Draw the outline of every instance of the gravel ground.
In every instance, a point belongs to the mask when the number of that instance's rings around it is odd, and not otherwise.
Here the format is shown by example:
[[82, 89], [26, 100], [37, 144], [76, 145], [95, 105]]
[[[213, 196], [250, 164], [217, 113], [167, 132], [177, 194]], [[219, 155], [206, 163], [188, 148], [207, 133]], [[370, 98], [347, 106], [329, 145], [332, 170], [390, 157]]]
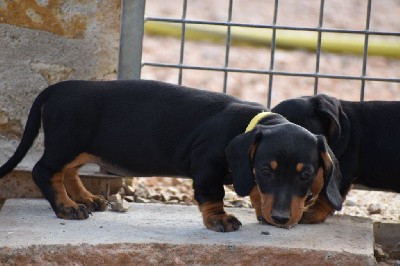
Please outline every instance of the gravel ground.
[[[340, 214], [347, 214], [372, 218], [375, 221], [400, 223], [400, 194], [396, 193], [360, 190], [352, 189], [348, 196]], [[331, 28], [365, 30], [366, 5], [368, 1], [358, 0], [338, 0], [336, 1], [325, 1], [324, 18], [324, 27]], [[314, 27], [318, 25], [319, 1], [302, 1], [280, 0], [277, 24]], [[267, 95], [268, 77], [262, 75], [250, 74], [229, 73], [227, 92], [243, 99], [266, 103]], [[156, 178], [148, 178], [137, 181], [140, 187], [154, 196], [143, 197], [155, 201], [164, 195], [177, 193], [180, 197], [185, 196], [183, 201], [174, 197], [164, 201], [168, 203], [176, 203], [191, 204], [192, 192], [190, 180], [178, 179], [174, 181]], [[184, 64], [223, 67], [225, 60], [225, 46], [221, 44], [187, 41], [185, 45]], [[145, 35], [143, 61], [168, 63], [178, 63], [179, 57], [180, 40], [173, 38]], [[273, 14], [273, 1], [253, 0], [234, 0], [232, 21], [251, 23], [271, 23]], [[396, 0], [372, 1], [370, 29], [400, 32], [400, 2]], [[275, 76], [273, 82], [272, 107], [284, 99], [313, 94], [314, 78], [284, 77]], [[268, 69], [270, 62], [270, 49], [233, 46], [230, 51], [229, 66], [241, 68]], [[362, 56], [342, 55], [321, 52], [320, 73], [333, 74], [360, 75], [362, 68]], [[281, 71], [315, 72], [315, 55], [306, 51], [298, 50], [278, 50], [275, 59], [275, 69]], [[227, 21], [228, 1], [198, 0], [188, 0], [187, 19], [195, 19], [217, 21]], [[358, 100], [360, 96], [360, 81], [319, 79], [319, 93], [325, 93], [345, 100]], [[183, 70], [183, 84], [213, 91], [222, 91], [223, 73], [207, 71]], [[372, 56], [368, 58], [367, 76], [399, 78], [400, 60]], [[400, 83], [366, 82], [365, 100], [400, 100]], [[146, 15], [173, 18], [180, 18], [182, 14], [182, 1], [172, 0], [166, 6], [163, 0], [147, 0], [146, 5]], [[144, 66], [141, 77], [176, 83], [178, 79], [178, 70]], [[240, 199], [227, 187], [226, 206], [250, 207], [250, 202], [248, 198]]]

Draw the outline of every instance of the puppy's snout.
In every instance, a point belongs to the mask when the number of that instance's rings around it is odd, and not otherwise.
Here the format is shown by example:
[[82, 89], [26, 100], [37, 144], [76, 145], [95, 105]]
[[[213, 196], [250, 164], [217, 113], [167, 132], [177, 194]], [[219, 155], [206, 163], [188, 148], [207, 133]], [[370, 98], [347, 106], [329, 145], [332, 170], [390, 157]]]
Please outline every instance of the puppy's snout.
[[280, 216], [272, 216], [271, 218], [273, 219], [275, 223], [283, 225], [286, 224], [289, 220], [289, 218]]
[[290, 214], [288, 212], [272, 211], [271, 216], [272, 220], [277, 224], [284, 225], [288, 223], [290, 219]]

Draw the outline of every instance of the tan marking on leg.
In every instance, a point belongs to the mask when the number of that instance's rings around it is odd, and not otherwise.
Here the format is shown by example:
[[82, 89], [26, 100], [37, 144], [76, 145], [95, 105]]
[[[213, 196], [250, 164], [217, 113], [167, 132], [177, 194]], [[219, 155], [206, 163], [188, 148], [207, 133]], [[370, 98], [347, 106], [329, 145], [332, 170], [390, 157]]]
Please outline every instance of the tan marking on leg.
[[79, 167], [87, 163], [98, 163], [100, 162], [100, 158], [90, 154], [86, 153], [81, 153], [71, 162], [67, 164], [64, 168], [70, 169], [68, 168], [74, 168]]
[[54, 174], [51, 179], [52, 187], [54, 191], [55, 199], [55, 203], [57, 207], [57, 209], [56, 214], [58, 218], [67, 219], [72, 219], [68, 210], [71, 209], [78, 209], [79, 207], [67, 194], [63, 181], [64, 177], [64, 173], [62, 170], [62, 172]]
[[278, 165], [277, 161], [274, 160], [273, 159], [270, 163], [272, 170], [276, 170], [278, 166]]
[[222, 200], [221, 202], [206, 202], [198, 206], [203, 216], [204, 224], [210, 217], [211, 216], [217, 214], [225, 214], [224, 207], [223, 208], [223, 204]]
[[87, 153], [81, 153], [71, 162], [66, 165], [63, 169], [64, 173], [64, 184], [66, 188], [68, 193], [74, 200], [78, 201], [85, 198], [89, 198], [93, 196], [90, 192], [86, 190], [80, 179], [78, 175], [79, 168], [83, 165], [87, 163], [94, 163], [99, 162], [99, 158], [94, 156]]
[[75, 202], [82, 203], [91, 211], [104, 211], [107, 207], [107, 201], [103, 197], [98, 195], [94, 195], [86, 189], [81, 180], [78, 174], [80, 168], [83, 164], [88, 163], [95, 163], [100, 161], [99, 158], [92, 155], [86, 153], [82, 153], [74, 160], [63, 168], [65, 169], [64, 184], [68, 194]]
[[257, 186], [254, 186], [249, 196], [256, 213], [256, 216], [258, 220], [262, 219], [261, 206], [261, 199], [260, 192]]
[[[73, 195], [74, 198], [78, 198], [84, 195], [88, 196], [90, 192], [85, 189], [79, 178], [75, 173], [80, 166], [88, 162], [97, 162], [99, 158], [86, 153], [82, 153], [76, 157], [73, 161], [64, 166], [61, 171], [53, 175], [51, 179], [52, 187], [54, 191], [55, 202], [57, 211], [56, 212], [57, 217], [67, 219], [85, 219], [88, 217], [89, 213], [88, 209], [85, 206], [78, 204], [68, 196], [68, 194]], [[96, 202], [97, 206], [100, 202]], [[72, 171], [73, 168], [77, 169]]]
[[302, 163], [298, 163], [296, 166], [296, 168], [297, 172], [301, 172], [304, 166], [304, 164]]
[[223, 201], [218, 202], [206, 202], [200, 205], [199, 208], [202, 213], [204, 225], [209, 229], [216, 231], [223, 232], [229, 232], [238, 230], [241, 225], [240, 221], [236, 217], [225, 212], [223, 206]]
[[64, 172], [60, 172], [53, 175], [51, 179], [53, 190], [54, 188], [55, 197], [55, 201], [58, 206], [62, 205], [66, 207], [76, 207], [76, 203], [70, 199], [67, 193], [63, 183], [64, 176]]
[[88, 191], [84, 186], [81, 181], [80, 177], [78, 175], [79, 168], [72, 168], [70, 169], [66, 169], [65, 173], [64, 184], [66, 188], [67, 192], [74, 201], [81, 201], [86, 198], [90, 198], [94, 195]]

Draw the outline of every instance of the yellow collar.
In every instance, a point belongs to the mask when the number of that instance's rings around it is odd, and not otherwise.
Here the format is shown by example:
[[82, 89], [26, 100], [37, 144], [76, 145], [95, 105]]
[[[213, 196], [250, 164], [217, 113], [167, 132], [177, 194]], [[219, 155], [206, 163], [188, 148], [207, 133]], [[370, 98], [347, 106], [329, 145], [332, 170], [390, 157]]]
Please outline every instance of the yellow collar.
[[248, 125], [245, 131], [245, 133], [250, 131], [254, 129], [257, 124], [258, 124], [261, 119], [267, 116], [272, 114], [272, 112], [261, 112], [252, 118], [252, 119]]

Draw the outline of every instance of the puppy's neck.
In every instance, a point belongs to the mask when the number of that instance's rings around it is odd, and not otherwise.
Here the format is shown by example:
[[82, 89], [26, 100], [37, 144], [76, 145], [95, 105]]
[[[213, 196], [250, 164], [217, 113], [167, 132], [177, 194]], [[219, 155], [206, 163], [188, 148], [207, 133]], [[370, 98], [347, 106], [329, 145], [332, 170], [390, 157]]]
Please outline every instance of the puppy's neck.
[[273, 125], [280, 124], [289, 123], [289, 121], [281, 115], [276, 113], [270, 112], [267, 116], [260, 118], [257, 124], [264, 125]]
[[270, 112], [271, 111], [264, 111], [257, 114], [257, 115], [252, 118], [247, 127], [245, 131], [246, 132], [248, 132], [254, 129], [256, 125], [258, 125], [261, 120], [264, 119], [274, 113]]

